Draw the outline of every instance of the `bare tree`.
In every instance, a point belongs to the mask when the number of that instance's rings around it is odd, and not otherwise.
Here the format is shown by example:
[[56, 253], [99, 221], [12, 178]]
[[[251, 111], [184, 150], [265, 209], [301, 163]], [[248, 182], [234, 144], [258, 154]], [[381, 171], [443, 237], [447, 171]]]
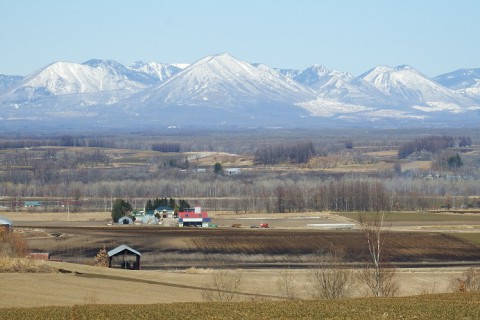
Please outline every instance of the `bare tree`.
[[294, 277], [290, 270], [286, 269], [280, 272], [280, 275], [276, 282], [277, 287], [279, 291], [286, 299], [291, 300], [297, 299], [297, 296], [295, 292], [294, 284]]
[[343, 252], [333, 247], [326, 252], [320, 255], [319, 254], [317, 265], [310, 273], [310, 285], [313, 298], [318, 299], [334, 299], [343, 298], [349, 296], [355, 285], [355, 282], [351, 270], [347, 269], [342, 266], [343, 258]]
[[472, 267], [463, 272], [461, 276], [451, 279], [450, 284], [450, 289], [454, 292], [480, 291], [480, 267]]
[[372, 213], [368, 219], [364, 213], [359, 216], [360, 228], [366, 238], [369, 257], [370, 258], [364, 269], [359, 274], [359, 280], [367, 286], [367, 292], [375, 297], [395, 296], [398, 293], [399, 287], [395, 277], [396, 270], [385, 261], [385, 241], [387, 233], [384, 224], [385, 212]]
[[216, 270], [212, 272], [210, 281], [204, 283], [204, 289], [202, 293], [202, 298], [206, 301], [210, 301], [229, 302], [234, 300], [238, 297], [242, 278], [242, 273], [234, 270]]

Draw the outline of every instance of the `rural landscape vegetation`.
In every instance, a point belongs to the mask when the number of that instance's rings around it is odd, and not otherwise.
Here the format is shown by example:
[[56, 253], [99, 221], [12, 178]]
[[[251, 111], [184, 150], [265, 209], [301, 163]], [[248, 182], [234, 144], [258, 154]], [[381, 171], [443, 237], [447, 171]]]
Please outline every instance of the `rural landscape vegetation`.
[[[98, 319], [119, 317], [208, 319], [369, 318], [475, 319], [480, 316], [478, 297], [480, 286], [480, 169], [480, 133], [475, 129], [359, 129], [292, 130], [279, 128], [220, 131], [172, 129], [157, 131], [76, 133], [3, 133], [0, 139], [0, 215], [12, 221], [12, 230], [2, 229], [0, 253], [2, 308], [0, 318]], [[155, 208], [157, 204], [168, 205], [177, 212], [195, 206], [207, 211], [213, 222], [209, 228], [179, 228], [173, 225], [135, 223], [127, 226], [115, 224], [121, 216]], [[142, 253], [142, 271], [124, 270], [117, 265], [109, 269], [107, 251], [124, 243]], [[28, 285], [30, 294], [29, 305], [19, 301]], [[34, 253], [49, 253], [48, 261], [33, 260]]]

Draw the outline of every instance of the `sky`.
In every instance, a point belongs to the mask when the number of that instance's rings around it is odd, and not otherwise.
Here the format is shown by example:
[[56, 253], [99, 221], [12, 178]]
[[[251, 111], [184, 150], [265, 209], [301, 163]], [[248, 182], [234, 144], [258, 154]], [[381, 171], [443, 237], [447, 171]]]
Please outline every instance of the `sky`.
[[83, 62], [93, 58], [115, 60], [127, 65], [139, 60], [166, 63], [192, 63], [205, 56], [226, 52], [241, 60], [263, 63], [276, 68], [304, 69], [315, 64], [359, 75], [378, 65], [396, 66], [408, 64], [430, 77], [463, 68], [480, 68], [480, 0], [289, 0], [104, 0], [0, 0], [0, 74], [27, 75], [55, 61]]

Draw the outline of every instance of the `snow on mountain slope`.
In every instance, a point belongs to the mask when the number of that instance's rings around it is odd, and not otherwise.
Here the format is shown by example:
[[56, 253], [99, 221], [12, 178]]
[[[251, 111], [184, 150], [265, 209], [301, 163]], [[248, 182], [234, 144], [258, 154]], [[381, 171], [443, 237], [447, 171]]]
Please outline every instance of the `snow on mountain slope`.
[[317, 99], [305, 102], [297, 103], [297, 105], [309, 111], [313, 116], [328, 117], [339, 114], [354, 114], [362, 111], [373, 110], [365, 106], [344, 103], [332, 100], [325, 99], [321, 98], [317, 98]]
[[454, 105], [461, 109], [467, 107], [472, 106], [474, 103], [468, 99], [463, 97], [431, 80], [414, 69], [408, 66], [401, 66], [394, 68], [383, 66], [378, 66], [359, 77], [371, 84], [390, 98], [401, 102], [401, 106], [408, 108], [412, 106], [423, 106], [427, 109], [431, 106], [431, 111], [448, 110]]
[[248, 63], [237, 59], [226, 53], [202, 58], [189, 66], [138, 62], [127, 67], [115, 61], [93, 59], [82, 63], [56, 62], [26, 77], [0, 76], [0, 119], [43, 119], [87, 117], [94, 119], [99, 116], [106, 123], [134, 115], [141, 122], [161, 123], [167, 121], [204, 123], [214, 122], [218, 124], [257, 126], [272, 125], [303, 125], [344, 121], [360, 124], [372, 121], [389, 125], [417, 120], [426, 123], [448, 125], [453, 121], [475, 123], [480, 113], [480, 90], [479, 69], [464, 69], [430, 79], [408, 66], [393, 68], [379, 66], [357, 78], [346, 72], [330, 70], [318, 64], [302, 71], [291, 69], [274, 69], [266, 65]]
[[283, 103], [291, 103], [314, 98], [313, 92], [271, 68], [264, 65], [255, 66], [249, 63], [236, 59], [228, 54], [220, 54], [212, 56], [208, 56], [196, 62], [162, 84], [152, 87], [137, 95], [132, 96], [133, 100], [129, 99], [132, 103], [138, 99], [145, 105], [201, 105], [218, 106], [227, 108], [241, 104], [257, 104], [263, 101], [275, 101]]
[[12, 75], [6, 75], [0, 74], [0, 91], [1, 91], [16, 84], [20, 82], [24, 77], [20, 76]]
[[137, 72], [140, 72], [151, 77], [156, 80], [157, 83], [163, 82], [182, 70], [182, 68], [169, 64], [163, 64], [152, 62], [148, 63], [140, 61], [138, 61], [127, 67], [128, 69], [133, 70]]
[[322, 66], [316, 65], [303, 71], [296, 79], [300, 83], [307, 85], [311, 88], [321, 97], [329, 100], [333, 100], [349, 104], [371, 106], [382, 106], [391, 105], [393, 101], [389, 99], [381, 92], [376, 88], [367, 82], [348, 73], [335, 70], [329, 70]]
[[146, 87], [144, 84], [131, 80], [125, 75], [120, 72], [112, 71], [114, 67], [101, 64], [83, 64], [64, 62], [56, 62], [28, 76], [19, 83], [9, 88], [4, 98], [16, 100], [30, 100], [44, 97], [77, 94], [88, 94], [97, 93], [105, 91], [113, 91], [124, 90], [132, 92], [137, 91]]
[[360, 76], [360, 77], [374, 86], [388, 96], [399, 101], [399, 106], [408, 109], [412, 108], [424, 111], [437, 111], [460, 112], [476, 105], [471, 99], [466, 98], [426, 77], [411, 67], [407, 66], [401, 66], [394, 68], [383, 66], [379, 66]]
[[458, 70], [435, 77], [434, 80], [446, 87], [451, 89], [458, 93], [475, 100], [480, 103], [480, 68], [475, 69], [462, 69]]
[[309, 86], [318, 86], [325, 82], [326, 81], [326, 77], [330, 70], [329, 70], [323, 66], [317, 64], [304, 70], [301, 73], [294, 77], [294, 80], [304, 85]]
[[151, 75], [140, 71], [131, 69], [118, 62], [113, 60], [109, 60], [91, 59], [81, 64], [86, 65], [94, 68], [103, 70], [109, 75], [113, 78], [122, 79], [132, 82], [132, 86], [139, 85], [142, 87], [154, 84], [159, 82], [157, 77]]
[[433, 80], [446, 87], [453, 90], [464, 89], [476, 86], [480, 83], [480, 68], [475, 69], [461, 69], [448, 73], [437, 76]]
[[290, 69], [274, 68], [277, 72], [287, 77], [295, 80], [295, 79], [298, 75], [302, 73], [302, 70], [294, 69]]

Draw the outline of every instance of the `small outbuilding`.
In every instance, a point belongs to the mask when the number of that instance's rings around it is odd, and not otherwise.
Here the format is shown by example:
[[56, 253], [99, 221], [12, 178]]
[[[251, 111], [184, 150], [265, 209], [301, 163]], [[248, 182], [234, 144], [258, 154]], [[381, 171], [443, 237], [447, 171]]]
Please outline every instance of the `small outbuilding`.
[[12, 222], [8, 219], [0, 216], [0, 233], [5, 232], [10, 232], [12, 228]]
[[[131, 248], [126, 245], [121, 245], [109, 251], [108, 252], [109, 264], [109, 268], [112, 268], [112, 264], [115, 257], [120, 257], [121, 261], [120, 266], [122, 269], [139, 270], [141, 269], [140, 259], [141, 257], [141, 253]], [[134, 259], [131, 259], [133, 255]]]
[[133, 220], [129, 217], [126, 216], [119, 218], [117, 223], [120, 225], [129, 225], [133, 224]]

